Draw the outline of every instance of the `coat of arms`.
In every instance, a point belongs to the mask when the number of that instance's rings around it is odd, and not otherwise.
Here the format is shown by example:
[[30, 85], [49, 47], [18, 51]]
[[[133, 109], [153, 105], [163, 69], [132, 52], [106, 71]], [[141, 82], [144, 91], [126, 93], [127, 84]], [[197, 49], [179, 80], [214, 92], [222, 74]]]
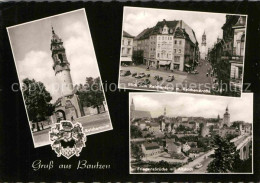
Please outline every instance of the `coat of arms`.
[[51, 128], [51, 131], [49, 132], [49, 136], [51, 143], [52, 141], [51, 146], [52, 148], [56, 153], [59, 158], [62, 155], [68, 159], [72, 157], [74, 155], [79, 156], [82, 149], [85, 145], [86, 140], [86, 136], [83, 132], [83, 128], [81, 124], [77, 122], [73, 124], [71, 121], [64, 121], [64, 120], [57, 123], [56, 122], [56, 126]]

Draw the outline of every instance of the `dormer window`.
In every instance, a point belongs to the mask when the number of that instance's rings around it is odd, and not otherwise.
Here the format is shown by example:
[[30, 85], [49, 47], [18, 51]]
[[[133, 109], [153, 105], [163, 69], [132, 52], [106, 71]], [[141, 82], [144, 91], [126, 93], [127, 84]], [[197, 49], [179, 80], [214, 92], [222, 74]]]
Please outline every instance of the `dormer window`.
[[164, 25], [162, 34], [168, 34], [168, 27], [165, 25]]

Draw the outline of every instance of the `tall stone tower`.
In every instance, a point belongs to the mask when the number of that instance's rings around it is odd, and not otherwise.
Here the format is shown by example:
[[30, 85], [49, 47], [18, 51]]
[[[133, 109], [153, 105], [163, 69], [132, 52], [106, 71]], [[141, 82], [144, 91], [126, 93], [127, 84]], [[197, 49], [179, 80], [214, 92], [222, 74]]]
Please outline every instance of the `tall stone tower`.
[[166, 107], [164, 107], [164, 116], [166, 116]]
[[135, 105], [134, 104], [133, 97], [131, 102], [130, 109], [130, 119], [133, 119], [134, 117]]
[[227, 105], [226, 110], [223, 117], [223, 127], [225, 125], [229, 127], [230, 125], [230, 116], [228, 108], [228, 107]]
[[52, 53], [51, 55], [53, 60], [53, 68], [57, 82], [59, 96], [60, 96], [55, 103], [55, 111], [57, 122], [61, 120], [71, 120], [84, 116], [84, 112], [83, 108], [80, 103], [79, 99], [76, 93], [76, 91], [74, 91], [73, 86], [72, 80], [70, 72], [70, 65], [67, 59], [64, 46], [63, 45], [62, 39], [59, 38], [52, 26], [52, 32], [51, 45], [50, 49]]
[[51, 44], [52, 58], [54, 63], [53, 65], [53, 69], [55, 73], [56, 78], [59, 85], [59, 90], [60, 96], [62, 96], [69, 95], [73, 93], [73, 85], [71, 76], [70, 71], [70, 65], [68, 61], [66, 56], [65, 49], [63, 46], [63, 43], [61, 39], [55, 33], [52, 26], [52, 35]]
[[205, 30], [202, 36], [201, 51], [201, 56], [200, 56], [202, 60], [206, 60], [207, 56], [207, 50], [208, 52], [207, 48], [206, 37]]

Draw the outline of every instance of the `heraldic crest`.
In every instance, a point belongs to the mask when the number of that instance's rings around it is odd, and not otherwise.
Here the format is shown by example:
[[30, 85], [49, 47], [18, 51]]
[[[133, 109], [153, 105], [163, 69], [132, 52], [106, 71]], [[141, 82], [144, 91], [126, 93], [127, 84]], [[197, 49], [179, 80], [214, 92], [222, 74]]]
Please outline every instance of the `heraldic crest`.
[[51, 146], [52, 148], [56, 153], [59, 158], [62, 155], [68, 159], [72, 157], [74, 155], [79, 156], [82, 149], [85, 145], [86, 140], [86, 136], [83, 132], [83, 128], [81, 124], [82, 123], [77, 122], [73, 124], [71, 121], [67, 121], [61, 120], [63, 121], [57, 122], [55, 127], [52, 127], [50, 133], [49, 131], [49, 136], [51, 143], [52, 141]]

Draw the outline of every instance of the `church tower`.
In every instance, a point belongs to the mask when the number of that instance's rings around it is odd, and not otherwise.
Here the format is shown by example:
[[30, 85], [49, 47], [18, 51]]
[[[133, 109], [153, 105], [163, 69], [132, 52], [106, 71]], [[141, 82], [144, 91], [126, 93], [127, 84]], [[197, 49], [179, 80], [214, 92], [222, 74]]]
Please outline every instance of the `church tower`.
[[130, 107], [130, 118], [132, 119], [134, 116], [135, 107], [134, 102], [132, 97], [132, 99]]
[[223, 125], [225, 125], [229, 127], [230, 125], [230, 116], [228, 108], [228, 107], [227, 105], [226, 110], [223, 117]]
[[166, 116], [166, 107], [164, 107], [164, 116]]
[[59, 92], [60, 96], [62, 96], [71, 95], [73, 92], [73, 85], [71, 76], [70, 71], [70, 65], [68, 61], [66, 56], [65, 49], [63, 46], [62, 38], [61, 40], [54, 31], [52, 26], [52, 35], [51, 44], [52, 58], [54, 63], [53, 65], [53, 69], [55, 73], [55, 75], [59, 84]]
[[206, 37], [205, 30], [202, 36], [201, 51], [201, 58], [202, 60], [206, 60], [207, 56], [207, 50], [208, 52], [207, 48]]

